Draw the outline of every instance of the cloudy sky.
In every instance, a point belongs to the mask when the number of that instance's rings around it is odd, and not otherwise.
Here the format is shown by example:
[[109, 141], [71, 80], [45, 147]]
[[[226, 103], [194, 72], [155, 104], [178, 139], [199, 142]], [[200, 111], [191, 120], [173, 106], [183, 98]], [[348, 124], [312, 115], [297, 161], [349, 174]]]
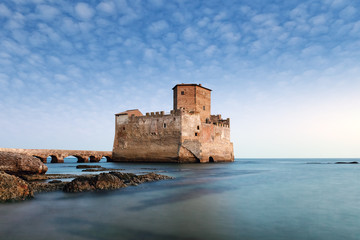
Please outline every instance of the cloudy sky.
[[212, 113], [231, 118], [232, 137], [236, 157], [360, 157], [360, 2], [356, 0], [265, 0], [206, 0], [202, 1], [184, 0], [129, 0], [107, 1], [1, 0], [0, 5], [0, 147], [111, 150], [114, 136], [114, 113], [128, 109], [139, 108], [142, 112], [172, 110], [172, 87], [178, 83], [201, 83], [212, 90]]

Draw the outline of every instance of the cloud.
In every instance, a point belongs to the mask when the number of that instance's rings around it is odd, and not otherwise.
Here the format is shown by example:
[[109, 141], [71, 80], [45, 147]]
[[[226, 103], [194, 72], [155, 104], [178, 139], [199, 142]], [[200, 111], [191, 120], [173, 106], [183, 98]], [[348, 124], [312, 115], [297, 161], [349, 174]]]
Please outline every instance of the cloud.
[[150, 25], [149, 30], [151, 32], [156, 34], [157, 33], [163, 32], [164, 30], [168, 29], [169, 26], [167, 22], [163, 20], [161, 20], [156, 22], [155, 22]]
[[5, 4], [0, 4], [0, 18], [3, 17], [9, 17], [13, 14], [11, 12]]
[[76, 4], [75, 9], [75, 11], [78, 17], [83, 20], [89, 20], [93, 17], [94, 13], [93, 7], [92, 9], [87, 3], [82, 3], [84, 2]]
[[115, 2], [109, 1], [105, 1], [107, 2], [102, 2], [98, 4], [96, 8], [100, 11], [102, 11], [102, 12], [107, 14], [111, 14], [115, 13], [116, 9], [116, 7], [114, 3]]
[[349, 7], [344, 8], [339, 14], [341, 18], [348, 19], [352, 19], [358, 11], [355, 7], [351, 6], [347, 6]]
[[38, 7], [37, 5], [37, 10], [39, 13], [41, 18], [46, 20], [50, 20], [54, 18], [58, 15], [60, 14], [60, 12], [57, 8], [47, 5], [39, 5]]
[[164, 3], [163, 0], [150, 0], [150, 2], [153, 6], [158, 7], [158, 8], [163, 6]]
[[198, 41], [198, 33], [195, 29], [191, 27], [187, 27], [183, 32], [183, 36], [186, 41], [190, 42], [194, 42]]

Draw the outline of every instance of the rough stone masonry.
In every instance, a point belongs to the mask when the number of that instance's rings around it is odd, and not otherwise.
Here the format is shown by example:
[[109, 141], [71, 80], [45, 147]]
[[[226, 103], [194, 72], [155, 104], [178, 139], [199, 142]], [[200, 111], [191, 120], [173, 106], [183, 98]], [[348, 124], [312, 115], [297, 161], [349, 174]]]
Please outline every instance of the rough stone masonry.
[[162, 111], [148, 113], [144, 116], [138, 109], [130, 110], [115, 114], [115, 135], [112, 156], [112, 161], [143, 162], [174, 162], [183, 163], [230, 162], [234, 161], [233, 144], [230, 140], [230, 118], [222, 119], [220, 115], [211, 115], [211, 90], [202, 86], [201, 84], [178, 84], [173, 89], [174, 107], [170, 114], [166, 114]]

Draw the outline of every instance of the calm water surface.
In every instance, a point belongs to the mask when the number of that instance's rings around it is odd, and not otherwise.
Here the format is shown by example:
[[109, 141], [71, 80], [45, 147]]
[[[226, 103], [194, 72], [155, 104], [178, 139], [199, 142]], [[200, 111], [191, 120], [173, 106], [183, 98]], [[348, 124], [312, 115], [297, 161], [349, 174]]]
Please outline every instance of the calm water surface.
[[[72, 194], [60, 192], [37, 194], [34, 200], [17, 203], [0, 205], [0, 239], [218, 239], [318, 239], [360, 239], [360, 187], [358, 183], [360, 179], [360, 165], [345, 165], [331, 164], [341, 159], [236, 159], [235, 163], [217, 164], [148, 164], [100, 163], [103, 167], [114, 168], [123, 168], [127, 172], [139, 173], [153, 171], [176, 177], [177, 179], [150, 183], [109, 192]], [[62, 164], [47, 164], [49, 168], [48, 173], [82, 173], [74, 167], [78, 165], [73, 158]], [[343, 161], [359, 161], [359, 159], [342, 159]]]

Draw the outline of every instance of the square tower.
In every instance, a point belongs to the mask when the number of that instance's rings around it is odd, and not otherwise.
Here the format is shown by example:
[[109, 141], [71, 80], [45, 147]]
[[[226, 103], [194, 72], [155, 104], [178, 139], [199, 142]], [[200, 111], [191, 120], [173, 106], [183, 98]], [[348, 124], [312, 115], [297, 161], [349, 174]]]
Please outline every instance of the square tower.
[[210, 119], [211, 113], [211, 91], [213, 90], [203, 87], [200, 83], [199, 85], [195, 84], [177, 84], [173, 89], [173, 98], [174, 110], [178, 109], [183, 108], [188, 111], [192, 111], [200, 113], [200, 118], [201, 122], [206, 122], [206, 119]]

